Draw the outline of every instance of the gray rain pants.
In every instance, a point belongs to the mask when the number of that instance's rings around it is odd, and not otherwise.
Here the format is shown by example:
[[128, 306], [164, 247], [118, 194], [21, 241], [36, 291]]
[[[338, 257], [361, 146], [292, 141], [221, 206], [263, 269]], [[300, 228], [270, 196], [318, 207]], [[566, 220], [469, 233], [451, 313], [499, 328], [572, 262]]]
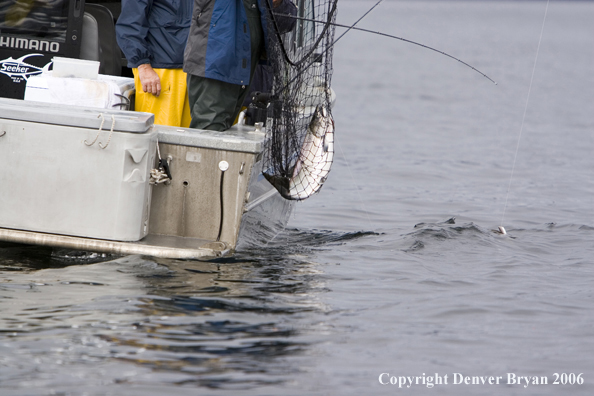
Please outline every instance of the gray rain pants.
[[[191, 109], [191, 120], [190, 127], [192, 128], [222, 131], [229, 129], [233, 124], [241, 109], [244, 100], [248, 92], [249, 86], [232, 84], [213, 79], [187, 74], [189, 101]], [[255, 0], [243, 0], [243, 4], [247, 14], [249, 27], [252, 52], [251, 57], [251, 81], [262, 51], [264, 47], [263, 30], [261, 25], [260, 12]]]

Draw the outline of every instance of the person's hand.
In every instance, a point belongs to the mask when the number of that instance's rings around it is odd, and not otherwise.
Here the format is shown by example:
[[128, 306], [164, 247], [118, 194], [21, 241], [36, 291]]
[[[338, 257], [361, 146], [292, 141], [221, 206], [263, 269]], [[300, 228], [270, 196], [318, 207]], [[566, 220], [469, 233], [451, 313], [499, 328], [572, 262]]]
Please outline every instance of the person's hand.
[[150, 93], [158, 97], [160, 95], [161, 89], [160, 79], [156, 72], [155, 72], [150, 64], [144, 64], [138, 66], [138, 74], [142, 87], [143, 91], [146, 93]]
[[276, 7], [280, 5], [283, 0], [273, 0], [273, 7]]

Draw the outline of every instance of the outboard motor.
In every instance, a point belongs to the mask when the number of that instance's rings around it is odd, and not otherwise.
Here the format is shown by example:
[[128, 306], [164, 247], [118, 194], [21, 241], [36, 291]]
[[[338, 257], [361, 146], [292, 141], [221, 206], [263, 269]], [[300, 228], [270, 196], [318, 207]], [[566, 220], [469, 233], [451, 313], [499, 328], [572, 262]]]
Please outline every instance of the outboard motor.
[[30, 0], [0, 0], [0, 97], [23, 99], [27, 80], [31, 76], [39, 74], [51, 68], [53, 56], [79, 58], [85, 0], [56, 0], [49, 2], [45, 2]]

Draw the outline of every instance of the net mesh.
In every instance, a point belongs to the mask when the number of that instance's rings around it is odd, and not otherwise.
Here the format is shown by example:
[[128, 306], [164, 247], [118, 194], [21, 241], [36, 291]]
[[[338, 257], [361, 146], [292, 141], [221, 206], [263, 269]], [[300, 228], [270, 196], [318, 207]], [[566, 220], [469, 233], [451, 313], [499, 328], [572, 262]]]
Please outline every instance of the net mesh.
[[299, 0], [294, 2], [297, 8], [294, 26], [289, 32], [283, 32], [282, 24], [286, 24], [288, 16], [280, 13], [275, 9], [268, 13], [268, 38], [267, 55], [273, 79], [268, 107], [266, 126], [267, 136], [263, 158], [263, 173], [270, 183], [275, 186], [284, 198], [294, 200], [302, 200], [319, 191], [326, 179], [332, 163], [334, 152], [334, 125], [331, 113], [331, 107], [334, 97], [331, 87], [333, 43], [338, 0]]

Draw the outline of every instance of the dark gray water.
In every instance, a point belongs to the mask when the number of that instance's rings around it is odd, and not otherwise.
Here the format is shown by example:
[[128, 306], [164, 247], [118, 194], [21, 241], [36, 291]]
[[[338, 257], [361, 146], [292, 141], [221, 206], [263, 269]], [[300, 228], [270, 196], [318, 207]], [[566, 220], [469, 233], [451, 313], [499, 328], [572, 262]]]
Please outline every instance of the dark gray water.
[[[71, 257], [59, 251], [10, 245], [0, 246], [0, 395], [392, 395], [593, 395], [594, 387], [594, 4], [587, 2], [550, 2], [523, 128], [522, 122], [545, 11], [546, 2], [460, 2], [386, 1], [359, 25], [424, 43], [463, 59], [499, 82], [497, 86], [455, 61], [414, 45], [354, 31], [340, 41], [335, 52], [334, 88], [339, 98], [335, 108], [337, 155], [330, 177], [320, 194], [298, 205], [286, 232], [268, 248], [241, 252], [231, 259], [208, 263], [141, 258]], [[340, 0], [339, 22], [352, 23], [375, 2]], [[384, 381], [404, 376], [448, 377], [448, 385], [380, 385]], [[455, 384], [456, 374], [470, 377], [501, 376], [500, 384]], [[509, 375], [546, 377], [548, 385], [507, 384]], [[507, 237], [492, 232], [503, 223]], [[516, 148], [518, 155], [510, 184]]]

